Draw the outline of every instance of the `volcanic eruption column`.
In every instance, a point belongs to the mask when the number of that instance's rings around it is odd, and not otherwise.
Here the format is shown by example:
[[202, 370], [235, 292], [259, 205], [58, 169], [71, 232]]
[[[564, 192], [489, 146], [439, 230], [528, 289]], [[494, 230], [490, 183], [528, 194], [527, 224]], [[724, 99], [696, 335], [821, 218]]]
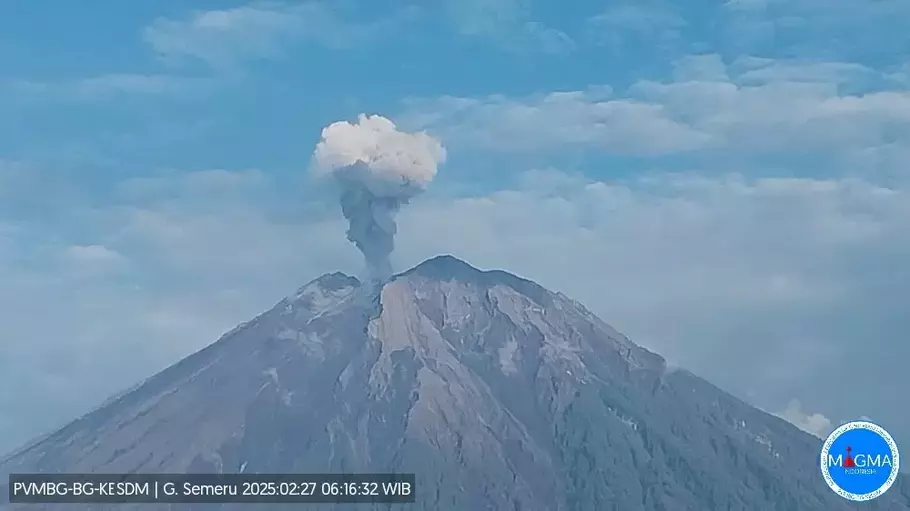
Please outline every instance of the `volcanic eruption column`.
[[345, 121], [335, 122], [323, 129], [321, 139], [314, 152], [312, 170], [319, 177], [332, 175], [342, 188], [340, 201], [343, 213], [349, 223], [347, 237], [364, 255], [370, 277], [384, 282], [392, 273], [390, 255], [394, 248], [394, 239], [397, 229], [394, 217], [397, 211], [425, 189], [437, 172], [437, 166], [445, 161], [446, 151], [438, 140], [423, 132], [411, 133], [400, 131], [391, 120], [378, 115], [360, 115], [356, 124]]

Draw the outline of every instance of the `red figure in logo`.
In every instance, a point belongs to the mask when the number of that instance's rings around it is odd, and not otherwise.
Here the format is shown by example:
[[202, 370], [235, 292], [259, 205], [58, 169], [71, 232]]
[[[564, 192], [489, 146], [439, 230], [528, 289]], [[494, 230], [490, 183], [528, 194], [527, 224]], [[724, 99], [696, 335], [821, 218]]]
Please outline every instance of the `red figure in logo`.
[[850, 453], [851, 453], [852, 449], [849, 445], [846, 449], [847, 455], [844, 461], [843, 466], [845, 468], [850, 468], [855, 467], [855, 464], [853, 458]]

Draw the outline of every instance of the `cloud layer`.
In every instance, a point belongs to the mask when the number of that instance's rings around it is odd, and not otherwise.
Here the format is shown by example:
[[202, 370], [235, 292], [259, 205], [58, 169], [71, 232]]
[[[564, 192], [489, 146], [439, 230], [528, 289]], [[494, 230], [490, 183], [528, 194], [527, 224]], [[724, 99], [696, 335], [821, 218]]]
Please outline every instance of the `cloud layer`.
[[[824, 164], [826, 169], [864, 177], [876, 172], [876, 177], [907, 178], [904, 160], [910, 150], [910, 92], [886, 87], [887, 83], [870, 90], [870, 70], [862, 66], [838, 62], [814, 62], [744, 58], [727, 63], [715, 54], [691, 56], [677, 60], [674, 81], [638, 81], [620, 94], [606, 87], [566, 92], [554, 92], [518, 98], [491, 96], [483, 98], [450, 97], [409, 100], [404, 122], [440, 134], [449, 144], [471, 149], [510, 154], [547, 153], [580, 149], [607, 154], [645, 157], [677, 154], [704, 156], [703, 160], [743, 166], [791, 166], [799, 173]], [[850, 92], [851, 86], [863, 92]]]
[[220, 67], [232, 65], [245, 59], [281, 57], [287, 44], [310, 41], [329, 48], [347, 48], [373, 37], [383, 30], [389, 21], [362, 23], [348, 20], [340, 12], [321, 2], [284, 3], [280, 2], [256, 2], [248, 5], [222, 10], [198, 11], [188, 17], [179, 19], [159, 18], [144, 29], [143, 38], [160, 57], [172, 63], [194, 60]]
[[[795, 397], [838, 419], [862, 414], [886, 421], [898, 436], [910, 426], [893, 405], [898, 395], [890, 376], [908, 356], [899, 334], [910, 327], [899, 311], [910, 286], [910, 275], [900, 263], [910, 256], [910, 202], [905, 189], [890, 189], [855, 180], [752, 179], [734, 174], [713, 178], [691, 175], [643, 177], [612, 184], [550, 170], [525, 173], [519, 182], [502, 191], [455, 198], [427, 197], [403, 212], [396, 260], [402, 268], [439, 253], [452, 252], [480, 266], [506, 268], [578, 298], [635, 340], [767, 408], [781, 407]], [[357, 253], [343, 240], [344, 227], [331, 211], [293, 218], [275, 217], [276, 183], [250, 172], [209, 171], [123, 184], [121, 189], [132, 205], [97, 212], [98, 245], [68, 246], [46, 240], [35, 261], [49, 265], [42, 271], [6, 270], [0, 301], [1, 320], [16, 343], [2, 345], [2, 372], [56, 405], [35, 409], [12, 394], [0, 395], [0, 407], [16, 411], [0, 427], [2, 437], [22, 441], [33, 425], [59, 423], [135, 380], [214, 340], [222, 332], [268, 307], [298, 285], [326, 270], [358, 271]], [[867, 397], [847, 380], [828, 378], [854, 366], [856, 359], [877, 370], [863, 376], [868, 388], [895, 389]], [[12, 230], [8, 255], [24, 248]], [[54, 315], [54, 330], [39, 326], [45, 313]], [[65, 382], [82, 381], [77, 389]]]

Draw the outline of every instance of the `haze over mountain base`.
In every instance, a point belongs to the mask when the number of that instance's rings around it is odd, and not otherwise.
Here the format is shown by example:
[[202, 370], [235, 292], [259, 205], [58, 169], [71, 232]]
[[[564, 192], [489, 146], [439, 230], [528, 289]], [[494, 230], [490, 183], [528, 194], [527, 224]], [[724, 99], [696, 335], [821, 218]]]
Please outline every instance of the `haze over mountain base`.
[[[417, 474], [417, 502], [409, 510], [650, 510], [848, 511], [857, 507], [829, 491], [816, 468], [821, 442], [784, 421], [745, 404], [688, 372], [669, 369], [661, 357], [637, 346], [568, 297], [502, 271], [482, 272], [451, 256], [439, 256], [409, 270], [376, 289], [340, 273], [324, 275], [263, 314], [97, 410], [0, 462], [0, 477], [11, 472], [405, 472]], [[910, 486], [901, 478], [886, 495], [863, 506], [864, 510], [910, 511]], [[389, 505], [315, 506], [311, 509], [389, 509]], [[250, 505], [207, 506], [202, 509], [254, 509]]]

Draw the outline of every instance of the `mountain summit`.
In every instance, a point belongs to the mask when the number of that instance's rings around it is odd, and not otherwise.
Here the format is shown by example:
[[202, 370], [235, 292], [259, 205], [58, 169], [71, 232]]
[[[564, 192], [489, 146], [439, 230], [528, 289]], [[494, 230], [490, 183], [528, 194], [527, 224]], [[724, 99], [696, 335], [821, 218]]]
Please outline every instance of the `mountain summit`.
[[[573, 300], [504, 271], [480, 271], [449, 255], [432, 258], [375, 289], [339, 272], [319, 277], [263, 314], [98, 409], [0, 462], [0, 475], [12, 472], [266, 472], [405, 472], [417, 474], [417, 503], [408, 508], [426, 510], [618, 511], [661, 510], [847, 511], [856, 507], [830, 492], [817, 471], [821, 441], [740, 401], [686, 371], [670, 369], [661, 357], [636, 345]], [[863, 508], [884, 511], [910, 511], [910, 489], [902, 479], [884, 496]]]

